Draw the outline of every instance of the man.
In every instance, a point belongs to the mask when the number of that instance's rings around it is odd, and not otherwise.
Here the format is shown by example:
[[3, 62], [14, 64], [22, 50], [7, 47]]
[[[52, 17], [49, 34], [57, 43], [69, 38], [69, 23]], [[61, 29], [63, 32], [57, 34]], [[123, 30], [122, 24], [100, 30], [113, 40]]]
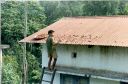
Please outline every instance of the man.
[[[49, 57], [48, 68], [49, 70], [53, 70], [56, 64], [57, 58], [56, 47], [56, 43], [55, 43], [53, 38], [54, 34], [53, 36], [54, 31], [53, 30], [49, 30], [48, 33], [49, 36], [48, 37], [46, 42], [47, 46], [48, 56]], [[52, 66], [51, 65], [52, 59], [54, 59]]]

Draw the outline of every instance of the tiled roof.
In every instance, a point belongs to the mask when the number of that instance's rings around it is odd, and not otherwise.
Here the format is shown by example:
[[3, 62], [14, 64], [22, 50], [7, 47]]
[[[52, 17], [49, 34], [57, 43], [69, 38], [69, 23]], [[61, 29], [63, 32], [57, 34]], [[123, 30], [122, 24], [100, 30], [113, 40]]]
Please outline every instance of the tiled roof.
[[55, 31], [55, 36], [54, 36], [57, 42], [59, 40], [60, 42], [58, 43], [63, 44], [86, 45], [96, 45], [113, 46], [117, 46], [128, 47], [128, 16], [95, 16], [91, 16], [89, 17], [69, 17], [63, 18], [58, 21], [35, 33], [27, 37], [20, 41], [21, 42], [38, 43], [45, 43], [47, 36], [47, 34], [48, 30], [52, 30], [51, 29]]

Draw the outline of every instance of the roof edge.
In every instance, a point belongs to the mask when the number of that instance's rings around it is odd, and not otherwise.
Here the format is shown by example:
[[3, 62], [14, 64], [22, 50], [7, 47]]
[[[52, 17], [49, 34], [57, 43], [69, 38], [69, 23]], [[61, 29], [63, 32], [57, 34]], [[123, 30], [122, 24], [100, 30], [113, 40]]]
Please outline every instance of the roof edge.
[[0, 45], [1, 50], [2, 49], [5, 49], [11, 47], [8, 45]]
[[110, 18], [123, 17], [128, 17], [128, 15], [110, 15], [106, 16], [77, 16], [65, 17], [64, 17], [59, 20], [69, 18], [77, 18], [75, 19], [80, 18], [109, 18], [110, 16]]

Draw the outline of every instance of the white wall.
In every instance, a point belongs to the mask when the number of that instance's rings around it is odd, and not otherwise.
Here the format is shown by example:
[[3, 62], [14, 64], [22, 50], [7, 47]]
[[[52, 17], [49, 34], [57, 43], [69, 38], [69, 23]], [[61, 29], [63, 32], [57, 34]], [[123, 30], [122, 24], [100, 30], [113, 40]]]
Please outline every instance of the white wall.
[[[56, 73], [53, 83], [54, 84], [60, 84], [60, 74], [58, 73]], [[51, 75], [45, 74], [43, 79], [46, 80], [50, 81], [51, 79]], [[43, 82], [42, 80], [42, 84], [51, 84], [47, 82]]]
[[[86, 46], [59, 46], [57, 50], [58, 55], [58, 59], [57, 63], [58, 65], [69, 66], [83, 68], [91, 68], [98, 69], [109, 70], [123, 72], [128, 72], [128, 48], [114, 47], [101, 47], [95, 46], [91, 48], [89, 48]], [[72, 58], [72, 52], [77, 52], [77, 58]]]
[[43, 44], [42, 55], [42, 69], [45, 65], [46, 68], [48, 65], [48, 56], [46, 46], [47, 45]]
[[[95, 46], [91, 48], [89, 48], [86, 46], [75, 46], [71, 45], [73, 46], [65, 45], [61, 45], [57, 47], [57, 52], [58, 56], [57, 65], [68, 66], [72, 67], [85, 68], [91, 68], [98, 69], [109, 70], [123, 72], [128, 72], [128, 68], [127, 70], [128, 64], [128, 48], [114, 47], [101, 47]], [[42, 64], [43, 66], [47, 66], [48, 59], [47, 52], [45, 44], [44, 46], [42, 56]], [[77, 58], [72, 58], [72, 52], [77, 52]]]
[[108, 80], [99, 79], [95, 78], [90, 78], [90, 84], [120, 84], [120, 82]]
[[0, 47], [0, 84], [1, 84], [1, 83], [2, 73], [1, 75], [2, 71], [2, 49]]
[[[57, 48], [57, 52], [58, 56], [57, 65], [62, 66], [67, 66], [81, 68], [88, 68], [99, 69], [115, 71], [122, 72], [127, 72], [128, 74], [128, 68], [127, 70], [128, 64], [128, 48], [118, 47], [103, 47], [95, 46], [91, 48], [88, 48], [88, 46], [75, 46], [71, 45], [73, 46], [63, 45], [59, 45]], [[119, 84], [119, 82], [114, 81], [106, 80], [91, 78], [90, 80], [90, 84]], [[42, 56], [42, 67], [45, 66], [47, 66], [48, 62], [48, 59], [46, 45], [43, 45]], [[54, 81], [54, 84], [60, 84], [60, 78], [59, 73], [56, 77]], [[72, 52], [77, 52], [77, 56], [76, 58], [72, 58]], [[47, 78], [49, 78], [48, 76]], [[45, 84], [44, 82], [43, 84]]]

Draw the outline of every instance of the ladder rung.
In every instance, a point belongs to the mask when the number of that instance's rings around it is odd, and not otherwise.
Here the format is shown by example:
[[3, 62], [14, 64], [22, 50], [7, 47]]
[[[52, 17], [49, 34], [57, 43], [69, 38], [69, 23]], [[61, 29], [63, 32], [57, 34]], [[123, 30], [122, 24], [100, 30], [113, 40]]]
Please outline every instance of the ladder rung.
[[49, 82], [52, 82], [47, 80], [42, 80], [42, 81], [47, 82], [51, 83]]
[[49, 72], [53, 72], [53, 70], [50, 70], [46, 68], [44, 69]]
[[44, 74], [53, 74], [53, 72], [45, 71]]
[[[52, 70], [52, 71], [47, 69], [47, 68], [44, 67], [42, 71], [42, 73], [41, 80], [43, 80], [39, 82], [41, 83], [42, 81], [47, 82], [51, 84], [53, 84], [54, 77], [56, 72], [56, 69]], [[51, 76], [51, 80], [52, 81], [44, 80], [43, 79], [44, 74], [49, 74], [53, 76]]]

